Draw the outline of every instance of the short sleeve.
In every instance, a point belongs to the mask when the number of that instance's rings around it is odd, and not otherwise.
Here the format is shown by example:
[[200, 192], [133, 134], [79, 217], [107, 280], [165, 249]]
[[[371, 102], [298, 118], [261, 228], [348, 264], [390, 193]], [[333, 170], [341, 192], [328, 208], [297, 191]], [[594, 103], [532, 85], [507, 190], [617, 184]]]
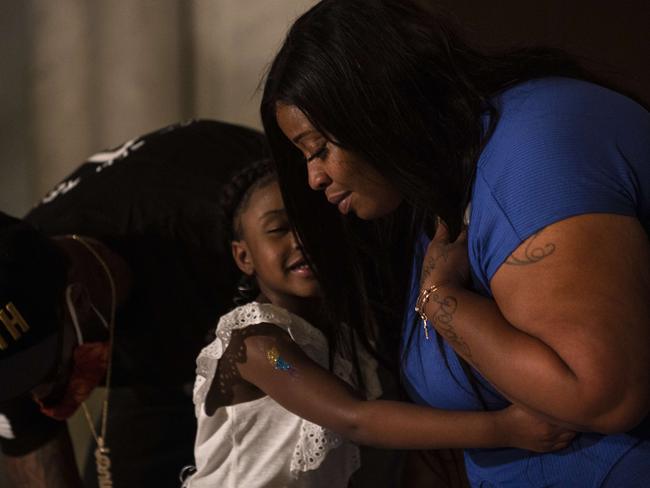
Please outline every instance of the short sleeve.
[[227, 349], [231, 339], [233, 331], [241, 330], [251, 326], [265, 323], [274, 325], [285, 331], [296, 344], [314, 361], [322, 366], [327, 365], [328, 351], [326, 338], [321, 332], [299, 317], [280, 307], [267, 303], [252, 302], [236, 308], [227, 314], [221, 317], [217, 326], [214, 340], [201, 350], [196, 360], [196, 376], [193, 391], [193, 399], [197, 417], [214, 378], [219, 360]]
[[479, 159], [473, 192], [469, 234], [472, 266], [474, 273], [485, 289], [489, 291], [489, 281], [506, 258], [526, 239], [546, 226], [573, 216], [589, 213], [613, 213], [647, 219], [650, 188], [650, 115], [642, 107], [622, 95], [586, 82], [558, 78], [526, 83], [503, 94], [496, 102], [500, 117], [495, 130]]

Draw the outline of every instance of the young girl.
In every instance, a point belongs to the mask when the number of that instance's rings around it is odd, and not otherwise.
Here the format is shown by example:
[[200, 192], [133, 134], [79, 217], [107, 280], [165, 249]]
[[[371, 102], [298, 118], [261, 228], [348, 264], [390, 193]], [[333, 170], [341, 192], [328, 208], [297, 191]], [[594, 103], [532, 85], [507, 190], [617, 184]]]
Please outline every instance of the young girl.
[[[573, 437], [572, 433], [545, 423], [514, 406], [498, 412], [463, 412], [443, 411], [400, 402], [363, 399], [354, 388], [352, 364], [338, 347], [333, 356], [333, 374], [329, 369], [329, 349], [325, 334], [332, 331], [320, 312], [319, 286], [301, 251], [287, 218], [276, 177], [268, 161], [264, 161], [247, 168], [232, 181], [225, 210], [231, 224], [233, 257], [240, 270], [253, 281], [255, 287], [241, 286], [240, 291], [256, 293], [255, 300], [240, 306], [220, 318], [214, 341], [199, 353], [194, 395], [198, 427], [195, 449], [196, 470], [183, 486], [196, 488], [209, 487], [347, 487], [352, 474], [360, 465], [359, 451], [354, 443], [390, 448], [433, 449], [443, 447], [493, 447], [514, 446], [537, 451], [560, 449]], [[372, 362], [365, 353], [358, 356], [368, 398], [376, 398], [380, 393]]]

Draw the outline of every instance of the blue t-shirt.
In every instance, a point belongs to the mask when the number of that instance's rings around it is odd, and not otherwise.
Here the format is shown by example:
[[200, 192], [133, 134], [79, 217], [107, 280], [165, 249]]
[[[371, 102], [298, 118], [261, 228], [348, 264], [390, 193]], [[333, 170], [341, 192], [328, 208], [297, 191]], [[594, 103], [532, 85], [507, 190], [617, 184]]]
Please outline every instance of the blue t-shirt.
[[[489, 281], [503, 262], [525, 239], [550, 224], [584, 213], [609, 213], [636, 216], [650, 236], [650, 113], [624, 96], [590, 83], [565, 78], [547, 78], [520, 83], [492, 99], [499, 113], [498, 123], [478, 162], [472, 197], [468, 237], [468, 251], [475, 290], [486, 296], [491, 296]], [[517, 449], [473, 449], [465, 451], [468, 475], [473, 486], [549, 487], [650, 486], [650, 442], [647, 430], [642, 427], [632, 434], [611, 435], [581, 434], [566, 450], [548, 454], [539, 454]], [[407, 390], [415, 402], [445, 409], [464, 410], [481, 410], [481, 406], [451, 348], [445, 343], [441, 353], [435, 334], [428, 342], [413, 309], [417, 297], [420, 267], [428, 240], [423, 236], [416, 244], [410, 297], [402, 343], [403, 356], [402, 375]], [[502, 408], [509, 404], [478, 372], [474, 371], [482, 396], [490, 409]]]

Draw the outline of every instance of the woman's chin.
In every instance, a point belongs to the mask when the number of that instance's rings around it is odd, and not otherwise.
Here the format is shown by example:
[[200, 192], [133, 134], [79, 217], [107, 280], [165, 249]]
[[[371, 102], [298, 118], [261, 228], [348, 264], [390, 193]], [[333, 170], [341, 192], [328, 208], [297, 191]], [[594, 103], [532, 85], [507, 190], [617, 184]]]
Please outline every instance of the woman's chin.
[[380, 219], [388, 216], [397, 210], [402, 200], [401, 198], [393, 198], [391, 194], [386, 200], [378, 200], [376, 201], [368, 199], [356, 198], [352, 203], [350, 210], [350, 214], [356, 215], [359, 219], [368, 221]]
[[361, 206], [357, 209], [352, 209], [350, 213], [356, 215], [359, 219], [369, 221], [376, 220], [387, 216], [392, 213], [393, 209], [388, 209], [380, 207], [372, 207], [370, 208]]

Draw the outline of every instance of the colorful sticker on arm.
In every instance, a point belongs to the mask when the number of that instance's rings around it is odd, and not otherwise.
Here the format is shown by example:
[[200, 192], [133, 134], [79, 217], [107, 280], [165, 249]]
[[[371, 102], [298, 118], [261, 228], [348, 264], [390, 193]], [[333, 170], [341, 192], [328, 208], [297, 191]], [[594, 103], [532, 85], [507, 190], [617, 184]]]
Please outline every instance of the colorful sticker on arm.
[[283, 371], [287, 372], [292, 375], [296, 373], [296, 371], [294, 367], [280, 356], [279, 351], [275, 347], [271, 347], [266, 353], [267, 358], [271, 364], [276, 370]]

